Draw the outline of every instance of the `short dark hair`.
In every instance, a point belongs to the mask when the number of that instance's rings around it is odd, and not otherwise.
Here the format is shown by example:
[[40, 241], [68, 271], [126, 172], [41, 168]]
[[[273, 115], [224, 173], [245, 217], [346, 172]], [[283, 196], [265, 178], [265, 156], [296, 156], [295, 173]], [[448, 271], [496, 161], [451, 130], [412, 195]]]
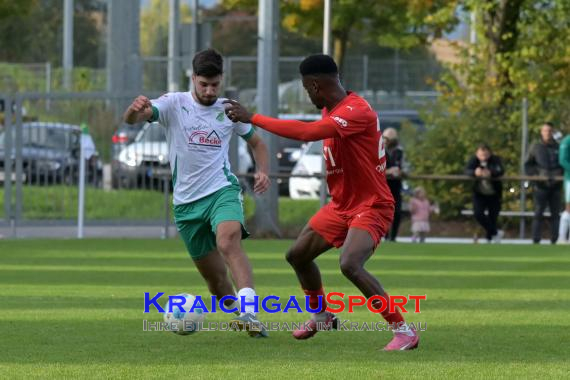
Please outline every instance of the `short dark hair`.
[[480, 143], [477, 147], [476, 151], [477, 150], [484, 150], [489, 152], [492, 153], [492, 151], [490, 147], [487, 143]]
[[554, 124], [552, 122], [548, 121], [547, 121], [542, 124], [545, 125], [546, 125], [554, 129]]
[[223, 58], [216, 50], [212, 49], [207, 49], [197, 53], [194, 57], [192, 63], [193, 69], [193, 73], [196, 75], [203, 76], [209, 78], [219, 75], [223, 74]]
[[332, 74], [338, 74], [338, 68], [333, 58], [327, 55], [321, 54], [317, 54], [306, 57], [302, 62], [299, 67], [300, 73], [303, 76], [307, 75]]

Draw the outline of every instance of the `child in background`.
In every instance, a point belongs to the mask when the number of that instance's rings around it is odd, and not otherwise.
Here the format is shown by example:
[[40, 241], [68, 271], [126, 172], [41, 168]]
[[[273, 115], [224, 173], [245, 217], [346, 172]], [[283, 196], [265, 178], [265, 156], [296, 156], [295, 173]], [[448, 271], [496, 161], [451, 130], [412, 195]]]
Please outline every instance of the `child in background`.
[[413, 196], [410, 200], [409, 205], [412, 222], [411, 228], [412, 234], [412, 242], [417, 242], [424, 243], [427, 234], [430, 230], [429, 217], [432, 212], [438, 212], [437, 207], [432, 206], [427, 198], [425, 189], [421, 187], [414, 188]]

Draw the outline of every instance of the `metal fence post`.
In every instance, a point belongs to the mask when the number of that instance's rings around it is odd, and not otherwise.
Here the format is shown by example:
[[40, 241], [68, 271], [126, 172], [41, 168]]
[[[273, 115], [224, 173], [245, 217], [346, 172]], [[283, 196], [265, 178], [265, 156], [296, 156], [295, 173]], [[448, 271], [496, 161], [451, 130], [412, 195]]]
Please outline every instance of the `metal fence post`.
[[[520, 167], [520, 174], [525, 176], [525, 171], [524, 164], [526, 157], [527, 152], [528, 138], [528, 103], [527, 98], [523, 98], [522, 103], [522, 119], [521, 144]], [[526, 194], [525, 181], [520, 181], [520, 204], [521, 212], [524, 212], [526, 208]], [[526, 223], [525, 218], [521, 218], [519, 225], [519, 237], [524, 240], [525, 234]]]
[[17, 229], [22, 217], [22, 206], [23, 201], [22, 196], [23, 156], [22, 158], [23, 135], [22, 116], [22, 105], [23, 101], [21, 96], [16, 96], [15, 101], [16, 122], [15, 127], [16, 127], [15, 134], [15, 162], [16, 176], [15, 180], [16, 184], [16, 200], [14, 217], [12, 223], [12, 234], [15, 239], [17, 236]]
[[11, 223], [12, 217], [12, 182], [13, 170], [12, 172], [13, 160], [12, 154], [13, 148], [12, 115], [12, 106], [13, 100], [9, 95], [2, 98], [5, 108], [4, 113], [5, 117], [4, 124], [5, 128], [4, 133], [4, 176], [4, 217], [5, 221]]

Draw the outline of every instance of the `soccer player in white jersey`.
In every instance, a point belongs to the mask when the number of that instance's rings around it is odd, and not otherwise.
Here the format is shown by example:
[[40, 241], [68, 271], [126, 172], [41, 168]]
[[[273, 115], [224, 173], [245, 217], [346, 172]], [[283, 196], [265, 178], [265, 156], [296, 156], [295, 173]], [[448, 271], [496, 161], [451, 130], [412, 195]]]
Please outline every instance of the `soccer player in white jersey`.
[[[192, 92], [168, 93], [153, 101], [143, 96], [137, 97], [124, 113], [124, 120], [131, 124], [147, 120], [157, 121], [165, 128], [174, 190], [174, 214], [177, 228], [193, 261], [206, 282], [210, 291], [218, 299], [235, 293], [227, 271], [228, 267], [236, 287], [238, 300], [245, 301], [245, 311], [231, 321], [233, 327], [248, 330], [251, 337], [262, 337], [267, 335], [257, 319], [252, 303], [255, 295], [251, 265], [241, 246], [241, 240], [249, 235], [245, 228], [240, 185], [235, 175], [231, 173], [228, 155], [229, 143], [234, 132], [246, 140], [252, 151], [256, 164], [256, 172], [254, 176], [254, 192], [263, 193], [270, 187], [270, 181], [267, 175], [268, 163], [268, 151], [266, 145], [249, 123], [236, 125], [225, 116], [223, 98], [218, 98], [223, 76], [223, 57], [212, 48], [197, 53], [193, 59]], [[225, 305], [229, 308], [240, 308], [230, 300]]]

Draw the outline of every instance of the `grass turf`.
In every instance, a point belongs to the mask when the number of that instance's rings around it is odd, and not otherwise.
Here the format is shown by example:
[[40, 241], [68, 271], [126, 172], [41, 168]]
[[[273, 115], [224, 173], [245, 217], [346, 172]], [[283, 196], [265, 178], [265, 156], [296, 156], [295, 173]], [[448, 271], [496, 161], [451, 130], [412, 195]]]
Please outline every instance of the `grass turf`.
[[[568, 354], [570, 350], [570, 249], [562, 246], [452, 245], [384, 244], [366, 266], [378, 276], [391, 294], [427, 294], [420, 314], [409, 314], [407, 320], [427, 323], [427, 331], [423, 332], [419, 349], [411, 352], [387, 353], [380, 351], [392, 336], [387, 332], [324, 332], [307, 341], [295, 341], [288, 332], [272, 332], [269, 340], [250, 339], [242, 332], [200, 332], [190, 336], [179, 336], [165, 332], [142, 332], [142, 319], [161, 321], [160, 314], [143, 314], [144, 292], [209, 294], [179, 240], [87, 240], [83, 241], [33, 240], [29, 241], [0, 241], [0, 378], [115, 378], [164, 378], [177, 375], [193, 378], [333, 378], [562, 378], [570, 373]], [[263, 296], [273, 294], [283, 297], [301, 294], [295, 275], [282, 257], [290, 241], [245, 241], [245, 247], [253, 263], [258, 293]], [[338, 270], [338, 252], [329, 252], [318, 259], [327, 291], [359, 294]], [[305, 314], [261, 313], [262, 321], [299, 322], [306, 318]], [[376, 322], [379, 318], [360, 308], [355, 314], [341, 313], [341, 320]], [[221, 322], [229, 319], [226, 314], [209, 315], [207, 320]]]
[[[144, 190], [130, 190], [124, 189], [107, 191], [87, 186], [85, 198], [85, 216], [87, 221], [102, 220], [126, 220], [149, 221], [164, 220], [165, 206], [164, 194], [158, 191]], [[23, 220], [65, 219], [74, 221], [77, 217], [78, 188], [70, 186], [23, 186]], [[279, 197], [279, 221], [282, 226], [302, 226], [320, 207], [320, 200], [294, 200], [288, 197]], [[246, 220], [252, 219], [255, 211], [255, 201], [247, 194], [244, 198], [244, 207]], [[4, 190], [0, 186], [0, 219], [4, 218]]]

